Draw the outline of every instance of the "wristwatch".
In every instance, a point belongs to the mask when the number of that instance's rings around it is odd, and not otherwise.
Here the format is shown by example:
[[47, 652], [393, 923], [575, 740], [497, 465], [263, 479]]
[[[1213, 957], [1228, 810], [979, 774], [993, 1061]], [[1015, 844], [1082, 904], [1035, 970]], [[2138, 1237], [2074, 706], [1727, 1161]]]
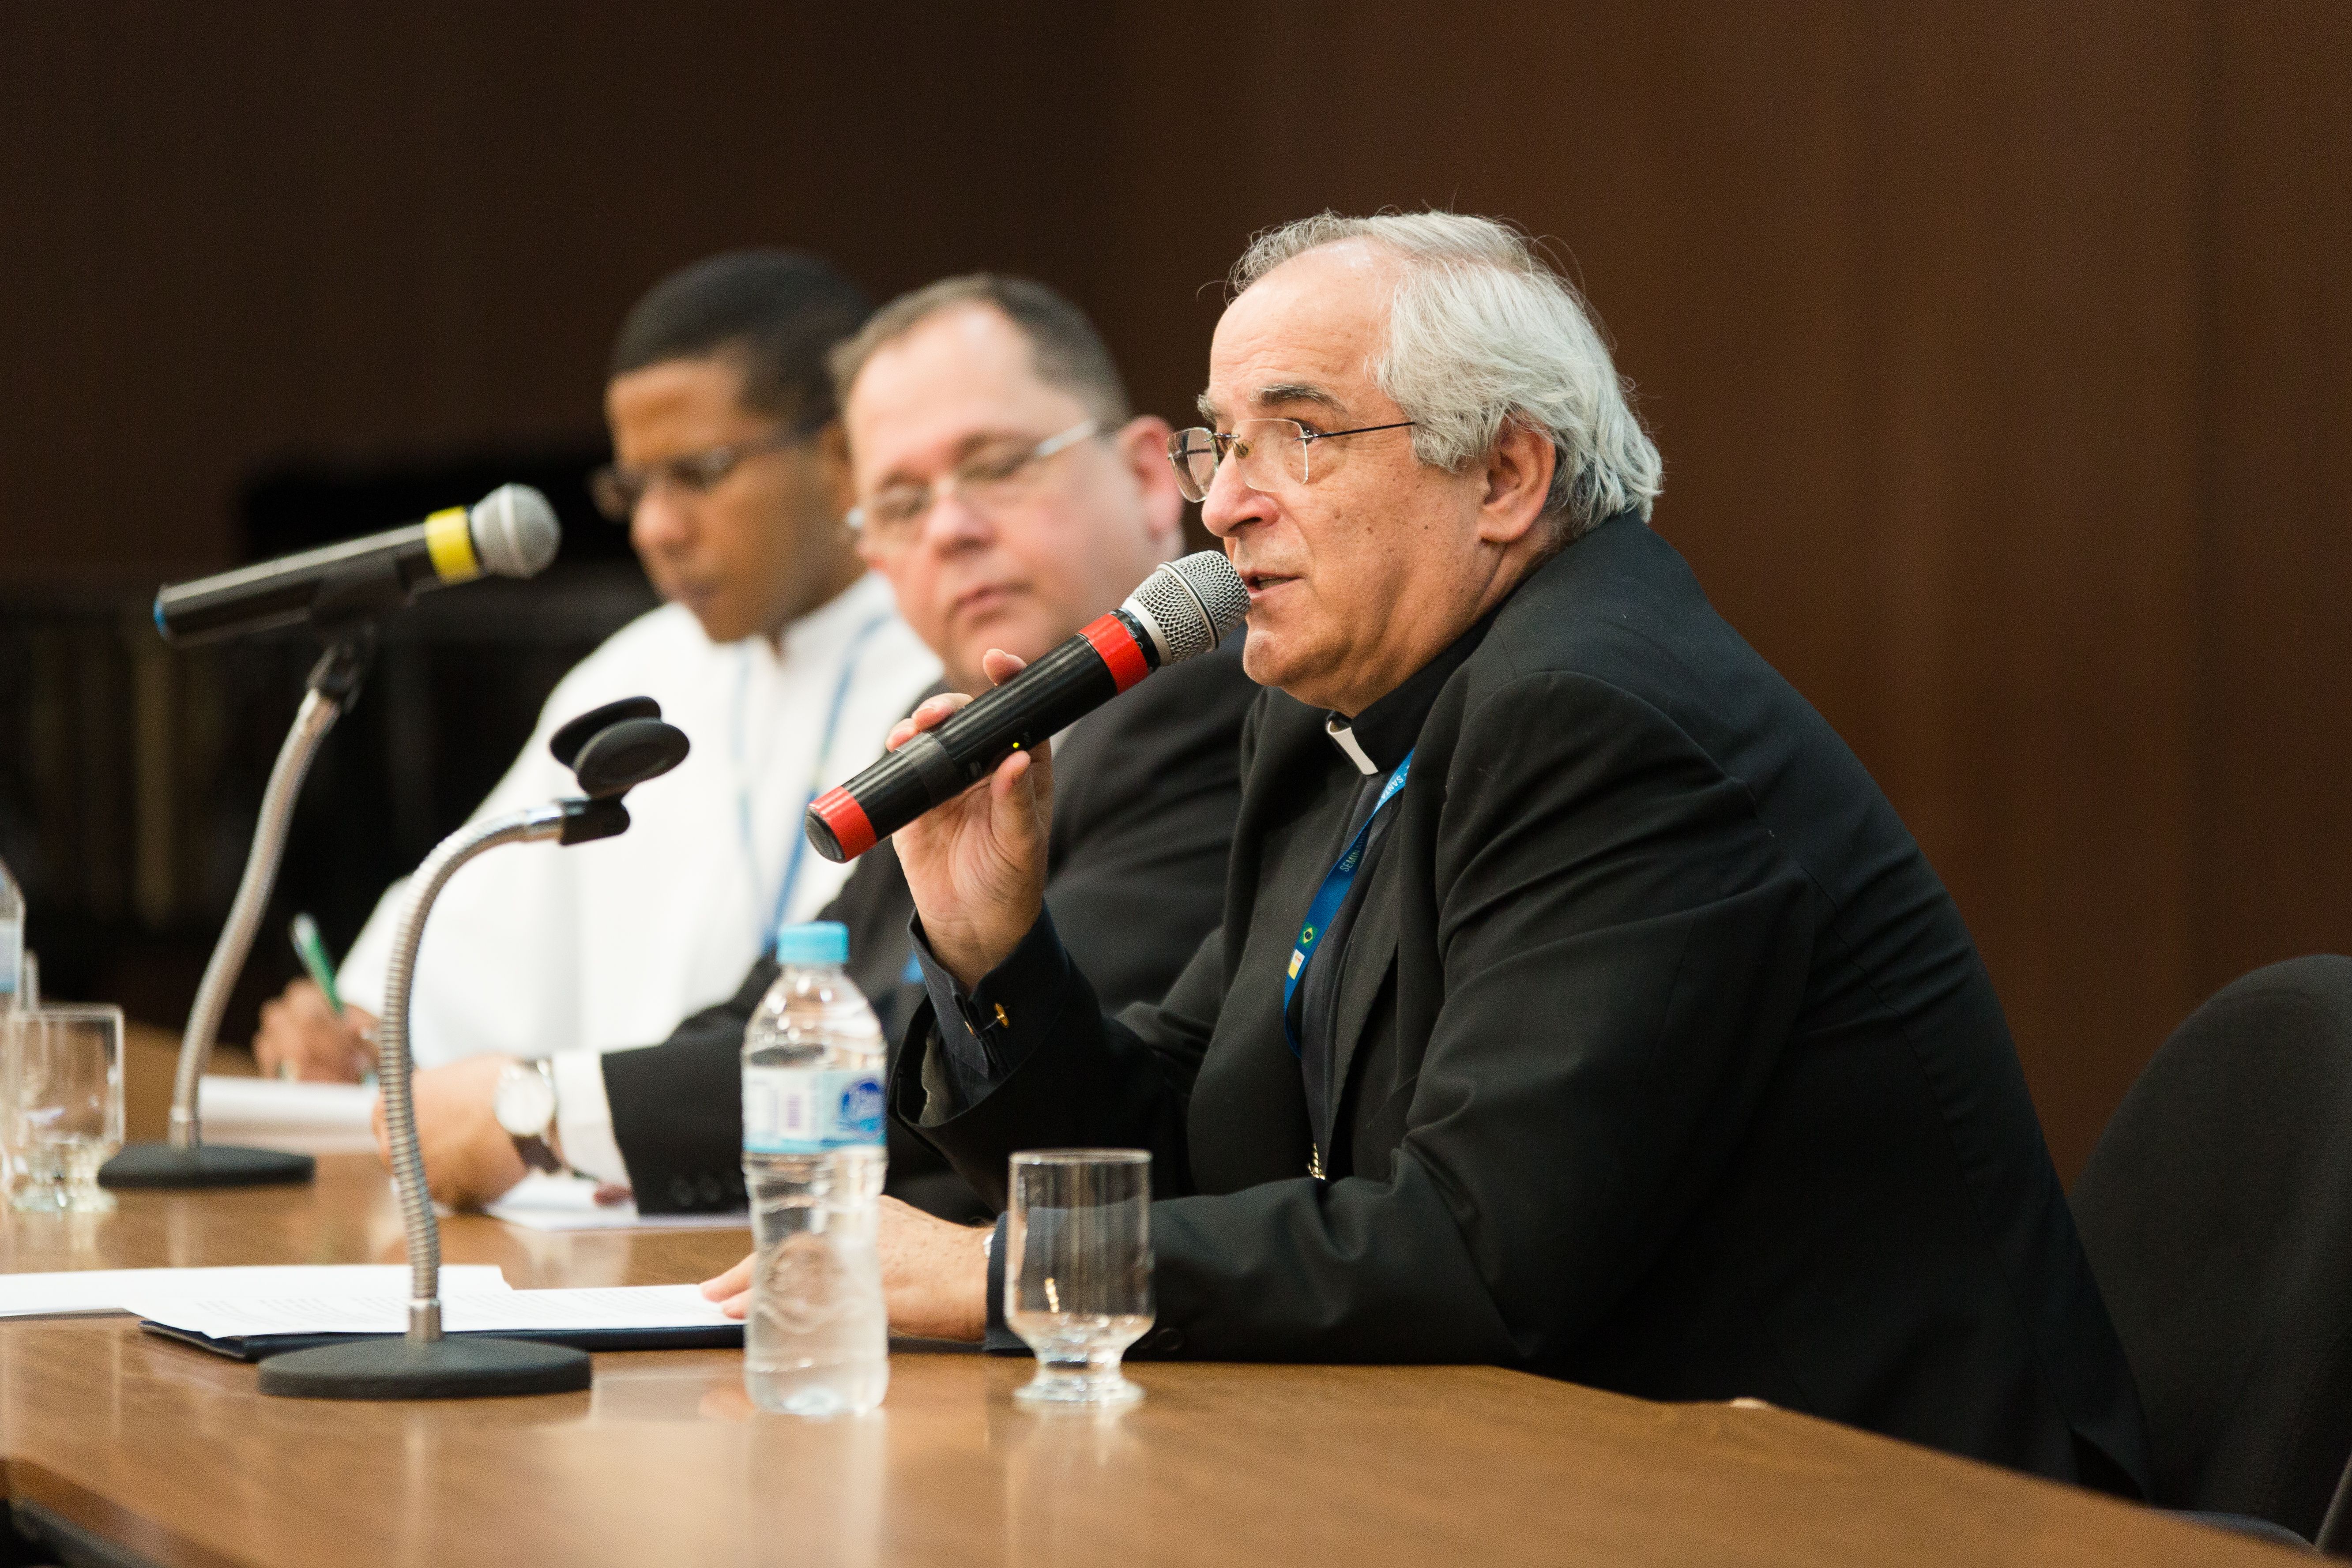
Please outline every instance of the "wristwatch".
[[496, 1086], [493, 1107], [497, 1122], [512, 1138], [517, 1151], [528, 1167], [543, 1172], [560, 1172], [566, 1168], [556, 1147], [555, 1127], [557, 1102], [551, 1067], [543, 1059], [508, 1065], [503, 1069]]

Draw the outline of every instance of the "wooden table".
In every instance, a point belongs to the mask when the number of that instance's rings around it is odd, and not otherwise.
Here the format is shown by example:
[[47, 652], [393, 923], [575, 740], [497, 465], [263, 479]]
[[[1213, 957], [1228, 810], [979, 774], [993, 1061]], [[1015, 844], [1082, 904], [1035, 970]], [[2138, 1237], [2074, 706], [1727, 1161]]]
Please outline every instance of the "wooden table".
[[[132, 1021], [126, 1024], [123, 1063], [125, 1088], [125, 1132], [129, 1142], [159, 1142], [166, 1138], [181, 1037], [154, 1026]], [[250, 1051], [239, 1047], [215, 1047], [211, 1071], [250, 1075], [256, 1070]]]
[[[884, 1410], [858, 1422], [809, 1423], [756, 1413], [742, 1394], [738, 1353], [687, 1352], [598, 1355], [592, 1392], [528, 1399], [404, 1405], [332, 1404], [262, 1398], [254, 1369], [160, 1340], [119, 1319], [0, 1321], [0, 1478], [7, 1495], [153, 1563], [176, 1564], [880, 1563], [2250, 1563], [2292, 1560], [2267, 1545], [1780, 1411], [1650, 1404], [1494, 1369], [1139, 1364], [1146, 1402], [1115, 1417], [1030, 1415], [1010, 1401], [1028, 1362], [909, 1349], [896, 1354]], [[328, 1157], [317, 1186], [195, 1194], [124, 1193], [112, 1217], [0, 1219], [0, 1268], [400, 1260], [399, 1227], [383, 1173], [365, 1158]], [[444, 1225], [447, 1260], [499, 1263], [516, 1286], [692, 1281], [740, 1256], [746, 1232], [539, 1235], [472, 1215]]]

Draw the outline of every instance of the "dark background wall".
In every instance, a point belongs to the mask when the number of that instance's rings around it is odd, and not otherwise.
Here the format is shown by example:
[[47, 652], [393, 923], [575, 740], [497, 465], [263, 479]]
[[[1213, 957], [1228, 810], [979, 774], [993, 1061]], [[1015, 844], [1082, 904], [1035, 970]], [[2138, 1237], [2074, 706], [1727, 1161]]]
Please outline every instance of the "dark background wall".
[[1440, 205], [1507, 216], [1556, 240], [1610, 328], [1669, 462], [1657, 527], [1690, 557], [1723, 611], [1838, 724], [1888, 789], [1960, 900], [2000, 986], [2062, 1170], [2072, 1175], [2137, 1068], [2197, 999], [2246, 967], [2303, 951], [2352, 948], [2352, 820], [2343, 809], [2352, 575], [2352, 8], [2338, 0], [1983, 0], [1972, 5], [1548, 3], [1487, 5], [847, 7], [778, 5], [11, 6], [0, 28], [0, 582], [22, 621], [65, 603], [111, 603], [245, 555], [256, 477], [291, 468], [377, 471], [593, 446], [608, 335], [632, 298], [668, 267], [743, 242], [798, 243], [830, 254], [884, 293], [975, 266], [1035, 274], [1095, 311], [1149, 408], [1181, 414], [1200, 379], [1223, 268], [1255, 227], [1320, 207]]

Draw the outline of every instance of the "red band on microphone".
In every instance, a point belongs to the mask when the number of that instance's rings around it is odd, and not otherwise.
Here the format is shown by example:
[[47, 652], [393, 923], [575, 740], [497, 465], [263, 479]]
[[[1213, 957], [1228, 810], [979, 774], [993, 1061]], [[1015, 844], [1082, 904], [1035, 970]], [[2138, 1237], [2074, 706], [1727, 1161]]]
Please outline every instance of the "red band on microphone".
[[1133, 634], [1117, 614], [1107, 614], [1082, 629], [1081, 634], [1097, 652], [1113, 675], [1117, 689], [1122, 693], [1149, 674], [1150, 666]]
[[809, 809], [823, 821], [835, 837], [845, 861], [855, 858], [874, 846], [877, 838], [863, 807], [844, 787], [835, 787], [814, 800]]

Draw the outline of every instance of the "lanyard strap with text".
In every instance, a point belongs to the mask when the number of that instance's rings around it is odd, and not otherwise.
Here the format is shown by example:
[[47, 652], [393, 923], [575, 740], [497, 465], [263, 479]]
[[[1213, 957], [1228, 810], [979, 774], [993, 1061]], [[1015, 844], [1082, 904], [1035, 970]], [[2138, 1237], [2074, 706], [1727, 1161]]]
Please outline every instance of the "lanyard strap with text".
[[1291, 955], [1284, 985], [1283, 1008], [1286, 1034], [1295, 1057], [1302, 1055], [1301, 1040], [1291, 1024], [1291, 1004], [1318, 942], [1343, 902], [1360, 866], [1373, 825], [1406, 782], [1412, 758], [1410, 752], [1387, 780], [1373, 808], [1347, 847], [1324, 878], [1309, 905]]
[[[889, 621], [889, 616], [879, 616], [866, 622], [849, 640], [829, 708], [822, 741], [812, 758], [808, 785], [801, 811], [791, 819], [796, 826], [820, 792], [837, 731], [866, 642]], [[737, 692], [735, 735], [740, 831], [747, 870], [756, 882], [758, 861], [744, 735], [750, 656], [748, 650]], [[789, 906], [806, 847], [806, 835], [794, 831], [791, 836], [791, 848], [761, 942], [761, 952], [772, 951], [777, 931]]]

